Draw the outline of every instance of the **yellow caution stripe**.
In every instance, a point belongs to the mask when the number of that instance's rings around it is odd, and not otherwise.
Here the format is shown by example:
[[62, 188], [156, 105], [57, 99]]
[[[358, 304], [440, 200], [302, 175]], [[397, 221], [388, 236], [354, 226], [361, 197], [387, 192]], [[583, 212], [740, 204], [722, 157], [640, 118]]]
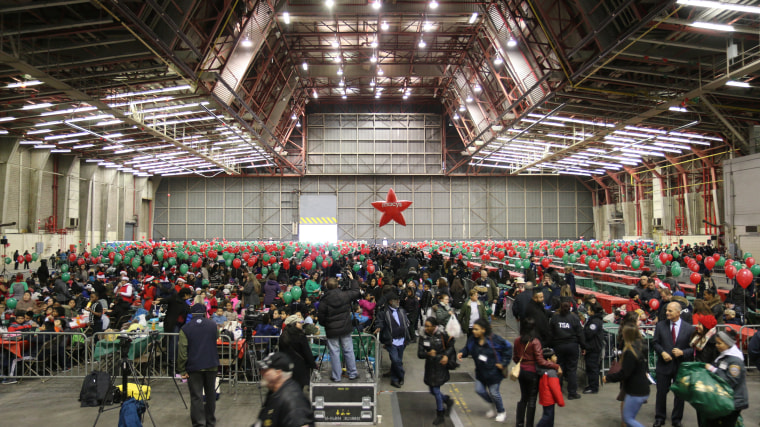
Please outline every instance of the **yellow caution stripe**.
[[334, 217], [300, 217], [300, 224], [337, 224], [337, 219]]

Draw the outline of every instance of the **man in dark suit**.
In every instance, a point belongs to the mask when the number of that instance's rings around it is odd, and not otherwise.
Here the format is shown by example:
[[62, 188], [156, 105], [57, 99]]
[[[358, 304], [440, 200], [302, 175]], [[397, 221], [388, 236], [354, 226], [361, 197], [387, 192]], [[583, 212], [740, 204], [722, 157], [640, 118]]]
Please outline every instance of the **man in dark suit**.
[[[667, 394], [671, 384], [676, 380], [678, 370], [681, 363], [693, 359], [693, 350], [689, 344], [694, 330], [693, 326], [680, 319], [681, 307], [677, 302], [672, 302], [667, 305], [666, 314], [667, 319], [659, 322], [656, 327], [654, 339], [654, 347], [658, 356], [656, 366], [657, 388], [655, 420], [654, 427], [663, 426], [667, 415]], [[684, 401], [674, 396], [674, 406], [671, 417], [672, 427], [682, 427], [681, 421], [683, 416]]]

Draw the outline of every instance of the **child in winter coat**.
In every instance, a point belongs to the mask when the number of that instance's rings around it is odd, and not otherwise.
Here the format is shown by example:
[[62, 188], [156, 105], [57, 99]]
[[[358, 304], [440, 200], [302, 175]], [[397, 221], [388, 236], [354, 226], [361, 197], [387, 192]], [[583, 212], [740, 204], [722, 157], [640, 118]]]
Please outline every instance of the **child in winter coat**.
[[[565, 406], [557, 371], [553, 369], [541, 369], [542, 374], [539, 383], [539, 402], [543, 409], [543, 415], [535, 427], [554, 427], [554, 422], [555, 404], [559, 404], [560, 408]], [[557, 357], [553, 349], [547, 347], [543, 349], [543, 358], [553, 363], [557, 363]]]

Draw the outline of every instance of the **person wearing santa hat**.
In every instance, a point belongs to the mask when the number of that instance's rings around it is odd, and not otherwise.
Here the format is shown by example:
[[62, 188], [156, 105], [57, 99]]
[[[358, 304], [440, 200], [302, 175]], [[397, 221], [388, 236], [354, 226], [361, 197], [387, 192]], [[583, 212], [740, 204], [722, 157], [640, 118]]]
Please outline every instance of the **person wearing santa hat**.
[[146, 310], [151, 311], [152, 309], [154, 299], [155, 301], [157, 290], [154, 282], [155, 278], [151, 275], [147, 275], [143, 280], [144, 285], [142, 293], [141, 293], [143, 301], [143, 306]]
[[715, 338], [717, 321], [713, 315], [694, 314], [695, 328], [690, 344], [694, 351], [694, 361], [705, 363], [710, 363], [718, 357], [719, 353], [715, 345]]

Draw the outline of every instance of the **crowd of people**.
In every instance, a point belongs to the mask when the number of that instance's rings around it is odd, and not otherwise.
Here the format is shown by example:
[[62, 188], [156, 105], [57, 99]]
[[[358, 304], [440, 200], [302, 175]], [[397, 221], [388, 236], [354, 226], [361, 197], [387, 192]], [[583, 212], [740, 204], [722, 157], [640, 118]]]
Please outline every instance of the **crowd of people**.
[[[635, 415], [649, 395], [648, 356], [639, 326], [655, 324], [654, 349], [657, 355], [657, 405], [655, 426], [663, 425], [666, 418], [666, 396], [682, 361], [697, 360], [733, 386], [736, 403], [735, 419], [747, 405], [744, 363], [737, 364], [736, 334], [716, 327], [722, 323], [742, 324], [747, 295], [754, 296], [754, 289], [742, 289], [741, 299], [736, 291], [722, 302], [708, 273], [694, 303], [688, 302], [671, 273], [661, 281], [643, 272], [624, 309], [609, 315], [593, 297], [582, 299], [576, 291], [574, 269], [545, 267], [535, 258], [514, 278], [503, 263], [492, 269], [478, 268], [460, 257], [447, 259], [438, 251], [425, 251], [413, 246], [363, 247], [313, 269], [282, 258], [275, 269], [262, 258], [248, 263], [222, 261], [217, 257], [203, 257], [190, 269], [158, 262], [160, 246], [152, 248], [153, 262], [123, 263], [81, 261], [64, 250], [29, 275], [17, 274], [8, 281], [0, 279], [0, 310], [9, 332], [70, 331], [71, 319], [87, 313], [90, 321], [84, 328], [89, 335], [108, 330], [134, 330], [146, 326], [137, 319], [163, 318], [163, 331], [179, 333], [179, 338], [167, 343], [169, 365], [191, 383], [192, 419], [213, 426], [213, 404], [202, 402], [202, 390], [208, 388], [219, 359], [198, 358], [198, 341], [235, 329], [249, 309], [264, 313], [254, 332], [261, 337], [279, 336], [277, 344], [267, 341], [267, 351], [279, 351], [261, 362], [262, 382], [272, 391], [262, 415], [272, 425], [286, 425], [285, 418], [308, 424], [314, 421], [310, 410], [298, 408], [312, 371], [317, 365], [306, 336], [325, 334], [330, 361], [346, 360], [345, 371], [339, 363], [331, 363], [330, 381], [355, 381], [359, 376], [351, 335], [360, 331], [375, 333], [390, 357], [390, 385], [403, 388], [405, 347], [417, 343], [417, 357], [425, 360], [424, 381], [435, 401], [435, 426], [443, 423], [455, 403], [442, 389], [463, 358], [471, 357], [475, 364], [475, 392], [492, 407], [485, 415], [501, 423], [508, 415], [500, 392], [501, 382], [511, 374], [519, 385], [520, 399], [516, 405], [516, 426], [534, 426], [537, 402], [544, 408], [538, 426], [552, 426], [556, 405], [565, 406], [561, 388], [565, 382], [567, 401], [599, 392], [601, 356], [607, 340], [603, 327], [606, 320], [619, 323], [620, 370], [603, 377], [601, 382], [621, 382], [621, 417], [625, 425], [638, 426]], [[512, 344], [492, 331], [491, 321], [507, 314], [506, 297], [513, 301], [510, 312], [519, 322], [519, 336]], [[676, 397], [671, 418], [673, 427], [681, 425], [684, 403]], [[585, 360], [586, 387], [579, 391], [577, 371], [579, 356]], [[731, 419], [711, 420], [700, 418], [700, 425], [730, 425]], [[4, 382], [15, 382], [7, 362], [3, 363]], [[62, 358], [59, 368], [65, 371], [73, 362]], [[520, 367], [512, 374], [509, 361]]]

